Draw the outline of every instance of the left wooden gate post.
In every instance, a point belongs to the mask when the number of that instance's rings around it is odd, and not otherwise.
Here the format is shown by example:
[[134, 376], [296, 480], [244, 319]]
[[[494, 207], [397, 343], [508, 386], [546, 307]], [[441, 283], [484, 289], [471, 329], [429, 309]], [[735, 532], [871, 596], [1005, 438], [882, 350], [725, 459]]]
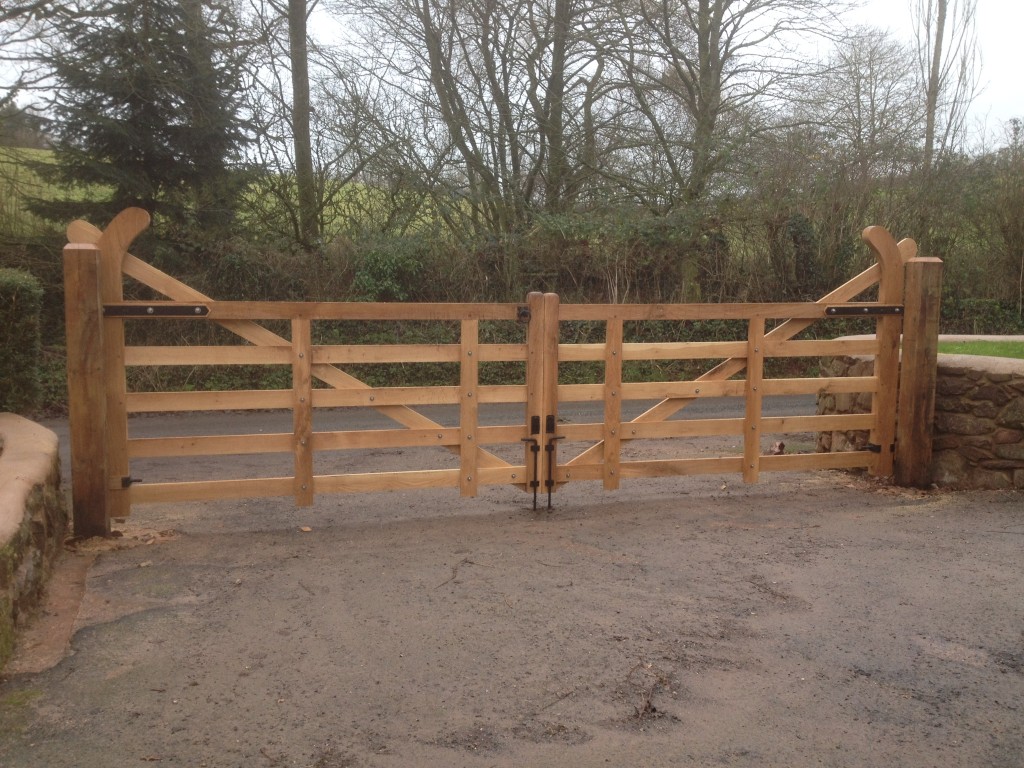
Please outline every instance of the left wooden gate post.
[[91, 244], [70, 244], [64, 247], [64, 265], [67, 368], [71, 454], [73, 529], [77, 537], [105, 536], [110, 534], [110, 509], [105, 439], [107, 402], [104, 338], [100, 277], [100, 248]]

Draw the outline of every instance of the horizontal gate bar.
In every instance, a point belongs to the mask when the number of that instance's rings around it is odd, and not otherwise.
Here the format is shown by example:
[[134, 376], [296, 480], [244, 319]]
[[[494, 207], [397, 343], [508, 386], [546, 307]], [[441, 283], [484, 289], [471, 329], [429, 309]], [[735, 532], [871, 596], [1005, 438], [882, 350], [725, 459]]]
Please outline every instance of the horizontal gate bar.
[[[620, 461], [620, 474], [623, 479], [652, 478], [714, 474], [741, 474], [744, 460], [741, 456], [635, 461]], [[875, 464], [877, 457], [869, 451], [851, 451], [849, 452], [777, 455], [760, 455], [759, 460], [759, 471], [801, 471], [821, 469], [869, 468]], [[563, 465], [557, 469], [557, 478], [560, 482], [592, 480], [598, 481], [603, 479], [603, 463]]]

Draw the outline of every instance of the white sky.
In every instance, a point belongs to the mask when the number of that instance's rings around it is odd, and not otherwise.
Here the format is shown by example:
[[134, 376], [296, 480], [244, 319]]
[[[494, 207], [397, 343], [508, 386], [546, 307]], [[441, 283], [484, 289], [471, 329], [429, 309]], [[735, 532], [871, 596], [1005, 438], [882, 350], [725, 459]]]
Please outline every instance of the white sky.
[[[1024, 0], [977, 0], [976, 29], [982, 61], [979, 79], [979, 93], [972, 108], [972, 118], [986, 133], [1002, 136], [1004, 123], [1015, 117], [1024, 119], [1024, 37]], [[912, 0], [864, 0], [864, 8], [850, 14], [850, 21], [888, 29], [899, 39], [910, 42], [913, 38], [910, 9]]]

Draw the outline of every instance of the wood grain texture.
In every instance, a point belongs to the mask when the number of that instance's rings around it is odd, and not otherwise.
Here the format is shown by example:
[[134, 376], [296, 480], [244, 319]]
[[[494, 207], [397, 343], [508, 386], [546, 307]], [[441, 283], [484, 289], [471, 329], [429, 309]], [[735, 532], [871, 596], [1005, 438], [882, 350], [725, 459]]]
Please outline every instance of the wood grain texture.
[[106, 387], [104, 381], [103, 322], [101, 312], [99, 249], [95, 245], [79, 244], [65, 246], [63, 256], [67, 357], [67, 371], [70, 441], [73, 527], [76, 536], [85, 537], [110, 535], [110, 518], [108, 503], [106, 449]]
[[459, 360], [460, 368], [459, 409], [460, 441], [460, 494], [465, 497], [476, 497], [479, 484], [478, 464], [479, 444], [477, 431], [479, 406], [479, 321], [475, 319], [464, 319], [461, 323]]
[[313, 471], [312, 377], [311, 373], [312, 359], [311, 324], [307, 319], [297, 318], [292, 320], [292, 392], [293, 434], [292, 449], [294, 457], [294, 493], [297, 506], [311, 506], [314, 498]]
[[931, 485], [932, 437], [936, 392], [938, 342], [943, 264], [938, 258], [918, 258], [909, 259], [906, 265], [905, 298], [906, 311], [903, 329], [894, 474], [895, 481], [898, 485], [925, 488]]
[[605, 379], [604, 384], [604, 401], [603, 465], [604, 469], [603, 486], [607, 491], [619, 488], [620, 475], [619, 471], [621, 442], [622, 365], [623, 351], [623, 321], [619, 318], [611, 318], [606, 321], [606, 334], [604, 354]]
[[763, 318], [753, 318], [748, 322], [746, 378], [745, 384], [744, 455], [742, 474], [745, 483], [757, 483], [759, 468], [762, 408], [764, 391], [763, 390], [764, 345], [765, 323]]

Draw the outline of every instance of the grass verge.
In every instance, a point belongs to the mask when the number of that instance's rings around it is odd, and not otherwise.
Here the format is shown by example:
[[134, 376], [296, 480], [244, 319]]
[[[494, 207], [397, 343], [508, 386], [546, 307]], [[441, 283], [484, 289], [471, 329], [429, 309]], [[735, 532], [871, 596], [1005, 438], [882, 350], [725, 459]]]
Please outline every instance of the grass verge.
[[1024, 342], [1018, 341], [974, 340], [973, 341], [951, 342], [940, 342], [938, 346], [939, 353], [946, 354], [972, 355], [1024, 359]]

